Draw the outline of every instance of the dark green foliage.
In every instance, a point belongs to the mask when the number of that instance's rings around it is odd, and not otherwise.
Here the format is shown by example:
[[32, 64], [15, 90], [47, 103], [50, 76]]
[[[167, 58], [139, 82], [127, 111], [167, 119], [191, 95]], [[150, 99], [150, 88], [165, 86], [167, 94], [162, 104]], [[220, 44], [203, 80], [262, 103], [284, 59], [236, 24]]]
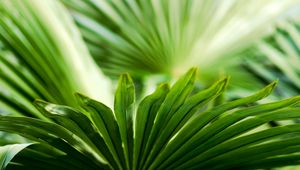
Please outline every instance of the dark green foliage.
[[2, 116], [0, 118], [0, 130], [21, 135], [37, 143], [26, 148], [17, 155], [8, 165], [8, 169], [22, 169], [41, 168], [44, 164], [49, 169], [241, 169], [266, 168], [298, 164], [300, 159], [298, 154], [300, 150], [299, 143], [300, 124], [282, 124], [276, 127], [263, 126], [271, 121], [291, 120], [300, 118], [300, 108], [296, 106], [300, 101], [300, 97], [294, 97], [280, 101], [252, 106], [250, 104], [262, 99], [269, 95], [278, 83], [274, 82], [260, 91], [250, 96], [214, 106], [210, 103], [223, 93], [228, 83], [228, 78], [224, 78], [206, 89], [195, 93], [191, 93], [194, 87], [197, 69], [192, 69], [179, 79], [171, 88], [166, 84], [162, 84], [150, 95], [144, 98], [139, 104], [135, 104], [135, 92], [133, 83], [128, 74], [120, 76], [119, 85], [116, 91], [114, 112], [108, 107], [101, 103], [80, 94], [76, 94], [78, 102], [83, 109], [79, 110], [70, 107], [57, 105], [37, 100], [35, 104], [42, 114], [52, 121], [48, 122], [34, 118]]

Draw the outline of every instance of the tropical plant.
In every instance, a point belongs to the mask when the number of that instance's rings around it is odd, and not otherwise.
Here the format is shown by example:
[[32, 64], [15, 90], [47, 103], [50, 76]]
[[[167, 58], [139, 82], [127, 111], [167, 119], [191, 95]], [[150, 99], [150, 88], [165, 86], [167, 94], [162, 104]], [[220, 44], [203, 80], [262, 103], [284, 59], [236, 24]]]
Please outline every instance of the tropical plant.
[[[196, 74], [196, 69], [191, 69], [188, 73], [179, 79], [171, 88], [166, 84], [161, 84], [154, 93], [146, 97], [137, 106], [135, 102], [134, 85], [128, 74], [120, 76], [119, 84], [115, 94], [114, 111], [103, 104], [80, 94], [76, 95], [81, 106], [84, 110], [79, 110], [66, 106], [57, 105], [38, 100], [34, 103], [42, 114], [54, 122], [49, 122], [35, 118], [3, 116], [0, 117], [0, 130], [19, 134], [35, 142], [31, 147], [27, 147], [9, 163], [7, 169], [118, 169], [241, 169], [268, 168], [295, 164], [299, 164], [299, 140], [300, 124], [287, 124], [276, 127], [261, 127], [267, 122], [277, 120], [290, 120], [300, 117], [300, 108], [295, 106], [300, 100], [299, 96], [276, 102], [252, 106], [250, 104], [267, 96], [271, 93], [277, 83], [272, 83], [260, 91], [250, 96], [218, 105], [211, 104], [215, 98], [224, 92], [229, 78], [224, 78], [206, 89], [195, 93], [191, 95], [194, 85]], [[20, 147], [24, 147], [23, 143]]]
[[[223, 93], [228, 82], [228, 78], [223, 78], [206, 89], [203, 88], [219, 75], [219, 71], [230, 68], [235, 72], [247, 75], [248, 87], [264, 84], [256, 80], [252, 82], [248, 77], [253, 77], [253, 72], [241, 72], [237, 52], [241, 51], [264, 34], [269, 23], [297, 0], [272, 0], [268, 1], [254, 0], [245, 1], [231, 0], [191, 0], [187, 1], [175, 0], [123, 0], [60, 0], [67, 6], [68, 10], [57, 0], [1, 0], [0, 8], [0, 145], [11, 144], [0, 147], [0, 169], [236, 169], [268, 168], [299, 164], [299, 125], [290, 120], [298, 119], [300, 115], [298, 104], [300, 97], [294, 97], [276, 102], [258, 101], [269, 95], [277, 83], [273, 82], [257, 93], [226, 102], [222, 101], [223, 96], [231, 96]], [[165, 83], [158, 86], [154, 93], [144, 97], [136, 80], [149, 86], [150, 74], [162, 73], [174, 79], [192, 65], [200, 66], [201, 76], [196, 76], [196, 69], [192, 69], [171, 87]], [[270, 50], [283, 50], [269, 40], [260, 44], [260, 50], [272, 60], [277, 59]], [[110, 79], [102, 74], [101, 70], [113, 79], [121, 75], [115, 95], [114, 107], [112, 93], [114, 88]], [[289, 28], [288, 39], [297, 35], [293, 29]], [[269, 127], [267, 123], [277, 121], [276, 127]], [[123, 72], [129, 72], [134, 78], [135, 83], [129, 76]], [[298, 73], [293, 73], [290, 79], [294, 80]], [[286, 88], [294, 92], [293, 85]], [[201, 85], [195, 83], [201, 77]], [[295, 43], [286, 43], [294, 48]], [[262, 63], [255, 63], [259, 68]], [[95, 64], [94, 59], [98, 62], [99, 67]], [[237, 90], [244, 91], [240, 86]], [[254, 12], [258, 17], [253, 17]]]
[[101, 99], [105, 103], [111, 105], [112, 99], [109, 80], [101, 72], [92, 59], [79, 33], [70, 16], [61, 4], [56, 1], [24, 0], [24, 1], [15, 0], [9, 1], [5, 0], [0, 2], [0, 39], [3, 43], [4, 47], [0, 50], [0, 72], [1, 76], [0, 85], [0, 93], [1, 105], [7, 112], [29, 116], [43, 118], [43, 117], [32, 105], [33, 100], [38, 98], [59, 104], [66, 104], [72, 106], [76, 106], [76, 102], [73, 94], [76, 91], [81, 92], [97, 99]]
[[174, 76], [182, 74], [190, 67], [197, 66], [201, 69], [201, 79], [210, 79], [226, 66], [234, 60], [233, 55], [249, 46], [253, 41], [258, 39], [268, 32], [268, 25], [272, 23], [285, 10], [299, 2], [296, 0], [272, 0], [268, 1], [254, 0], [241, 1], [237, 0], [189, 0], [185, 1], [179, 0], [126, 0], [122, 1], [118, 0], [61, 0], [69, 7], [90, 51], [104, 72], [110, 75], [118, 75], [121, 73], [128, 72], [135, 76], [143, 76], [144, 74], [163, 73]]

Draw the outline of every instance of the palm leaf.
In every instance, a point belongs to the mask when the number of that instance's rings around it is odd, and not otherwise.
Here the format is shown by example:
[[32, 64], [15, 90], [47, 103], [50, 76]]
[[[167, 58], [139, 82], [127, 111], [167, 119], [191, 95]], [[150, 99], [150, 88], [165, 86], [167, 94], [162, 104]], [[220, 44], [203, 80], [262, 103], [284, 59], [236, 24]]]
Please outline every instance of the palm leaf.
[[210, 104], [223, 93], [228, 83], [228, 77], [218, 81], [208, 88], [191, 94], [195, 84], [196, 69], [191, 69], [171, 87], [165, 83], [161, 85], [151, 94], [143, 99], [139, 104], [135, 103], [134, 85], [128, 74], [121, 75], [116, 93], [114, 111], [103, 104], [78, 93], [77, 95], [78, 101], [84, 110], [79, 110], [71, 107], [53, 104], [38, 100], [35, 104], [42, 114], [54, 122], [49, 122], [35, 118], [3, 116], [0, 117], [0, 130], [21, 135], [39, 143], [24, 150], [14, 158], [8, 166], [8, 169], [29, 169], [33, 167], [39, 168], [46, 160], [47, 168], [68, 169], [198, 169], [237, 169], [268, 168], [299, 164], [299, 142], [300, 124], [282, 124], [276, 127], [263, 126], [271, 121], [293, 120], [300, 117], [300, 111], [297, 105], [300, 101], [300, 97], [298, 96], [275, 102], [256, 105], [250, 105], [270, 95], [277, 83], [273, 82], [258, 92], [247, 97], [216, 105]]
[[6, 167], [16, 154], [17, 154], [22, 150], [30, 145], [31, 144], [12, 144], [14, 145], [10, 145], [2, 146], [0, 148], [0, 169], [3, 170], [6, 168]]
[[116, 0], [62, 0], [70, 9], [82, 33], [91, 53], [106, 74], [117, 75], [128, 72], [136, 76], [140, 76], [151, 73], [166, 73], [174, 76], [179, 75], [190, 67], [198, 65], [201, 69], [202, 79], [209, 73], [220, 69], [233, 54], [245, 48], [255, 40], [259, 39], [265, 32], [268, 23], [273, 22], [276, 17], [297, 1], [291, 0], [282, 1], [278, 0], [269, 1], [251, 0], [242, 2], [237, 0], [226, 0], [222, 1], [216, 0], [207, 1], [203, 0], [193, 0], [187, 1], [175, 0], [153, 1], [131, 0], [120, 1]]
[[273, 80], [278, 78], [281, 82], [277, 91], [277, 96], [283, 97], [292, 96], [300, 93], [300, 72], [299, 68], [300, 60], [300, 44], [299, 40], [300, 34], [300, 30], [299, 19], [295, 18], [290, 18], [289, 20], [285, 20], [278, 23], [277, 27], [273, 34], [265, 38], [265, 40], [258, 42], [256, 46], [251, 49], [247, 51], [245, 60], [246, 62], [245, 67], [253, 76], [258, 78], [258, 79], [261, 84], [265, 84]]
[[[0, 54], [0, 72], [1, 76], [0, 83], [0, 93], [1, 109], [3, 105], [11, 112], [33, 117], [43, 117], [32, 105], [33, 100], [37, 98], [42, 99], [56, 103], [76, 106], [76, 101], [73, 93], [76, 91], [81, 92], [102, 100], [108, 104], [111, 102], [108, 79], [104, 77], [99, 69], [93, 61], [78, 31], [69, 14], [58, 0], [50, 1], [28, 0], [21, 1], [17, 0], [5, 0], [0, 2], [0, 39], [3, 43]], [[107, 90], [101, 91], [102, 87]]]

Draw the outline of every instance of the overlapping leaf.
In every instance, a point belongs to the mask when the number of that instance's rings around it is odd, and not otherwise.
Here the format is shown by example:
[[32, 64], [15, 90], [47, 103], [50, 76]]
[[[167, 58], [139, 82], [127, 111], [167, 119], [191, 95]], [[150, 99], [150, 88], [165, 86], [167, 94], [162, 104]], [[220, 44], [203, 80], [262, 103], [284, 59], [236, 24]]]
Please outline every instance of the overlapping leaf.
[[0, 54], [0, 101], [1, 109], [8, 108], [11, 112], [33, 117], [42, 117], [36, 109], [32, 105], [33, 100], [39, 98], [55, 103], [76, 106], [76, 101], [73, 94], [75, 91], [81, 92], [102, 100], [106, 103], [112, 103], [112, 99], [109, 88], [109, 81], [103, 75], [92, 59], [78, 31], [69, 14], [60, 2], [56, 0], [52, 1], [28, 0], [21, 1], [17, 0], [5, 0], [0, 2], [0, 42], [2, 40]]
[[11, 145], [8, 145], [0, 147], [0, 169], [2, 170], [6, 169], [5, 168], [17, 153], [21, 151], [23, 149], [30, 145], [31, 144], [15, 144]]
[[43, 115], [54, 122], [49, 122], [35, 118], [0, 116], [0, 130], [21, 135], [39, 143], [28, 148], [18, 154], [7, 167], [9, 168], [20, 168], [39, 167], [45, 160], [47, 168], [70, 169], [181, 169], [238, 169], [267, 168], [299, 164], [300, 124], [280, 124], [276, 127], [265, 126], [268, 122], [273, 121], [293, 120], [300, 118], [300, 109], [297, 105], [300, 101], [300, 97], [298, 96], [275, 102], [256, 105], [250, 105], [270, 95], [278, 82], [272, 83], [253, 95], [214, 106], [210, 103], [225, 91], [229, 78], [224, 78], [206, 89], [192, 94], [196, 76], [196, 69], [192, 69], [182, 77], [171, 87], [166, 84], [159, 85], [153, 93], [146, 97], [137, 105], [134, 99], [134, 86], [128, 74], [122, 75], [116, 92], [114, 112], [105, 105], [83, 95], [77, 94], [78, 101], [84, 110], [78, 110], [70, 107], [52, 104], [41, 101], [35, 101], [36, 105]]
[[266, 31], [269, 23], [274, 21], [274, 19], [289, 7], [298, 2], [297, 0], [272, 0], [268, 1], [254, 0], [241, 1], [237, 0], [190, 0], [186, 1], [178, 0], [154, 0], [150, 1], [144, 0], [62, 0], [70, 9], [82, 33], [91, 53], [104, 71], [110, 75], [114, 75], [126, 72], [140, 76], [149, 73], [165, 73], [177, 76], [192, 66], [200, 66], [201, 70], [202, 78], [213, 70], [218, 72], [231, 57], [232, 54], [245, 48], [255, 40], [259, 39]]

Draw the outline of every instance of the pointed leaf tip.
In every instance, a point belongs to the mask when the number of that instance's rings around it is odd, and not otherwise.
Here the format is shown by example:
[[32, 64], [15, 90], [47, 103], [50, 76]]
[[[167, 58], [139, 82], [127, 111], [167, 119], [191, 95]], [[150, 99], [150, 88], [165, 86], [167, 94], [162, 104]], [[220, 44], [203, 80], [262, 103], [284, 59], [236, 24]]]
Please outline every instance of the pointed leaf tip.
[[229, 82], [231, 77], [229, 76], [227, 76], [225, 77], [221, 79], [220, 78], [220, 83], [226, 85], [224, 86], [228, 85]]
[[50, 103], [47, 102], [39, 99], [37, 99], [34, 101], [34, 105], [38, 108], [46, 109], [45, 108], [46, 106], [50, 104]]
[[192, 67], [187, 73], [186, 75], [190, 75], [189, 74], [192, 76], [196, 76], [198, 74], [198, 70], [200, 70], [196, 67]]
[[90, 98], [89, 98], [86, 96], [80, 93], [76, 93], [74, 94], [77, 100], [80, 104], [84, 104], [89, 102]]
[[128, 74], [130, 73], [123, 73], [125, 74], [121, 74], [120, 77], [120, 81], [123, 81], [121, 82], [126, 81], [124, 82], [132, 81], [132, 79], [130, 75]]
[[115, 95], [117, 95], [120, 91], [120, 95], [122, 93], [126, 93], [127, 97], [131, 92], [133, 97], [134, 95], [135, 90], [133, 81], [131, 77], [128, 73], [124, 73], [126, 74], [122, 74], [119, 79], [117, 90]]
[[269, 84], [271, 85], [275, 87], [276, 87], [279, 82], [279, 79], [274, 80], [272, 83]]
[[223, 78], [219, 81], [218, 85], [219, 84], [220, 87], [221, 85], [220, 91], [221, 91], [225, 90], [227, 86], [229, 83], [230, 78], [231, 77], [227, 76]]
[[265, 91], [266, 91], [267, 94], [273, 93], [272, 92], [276, 87], [279, 81], [277, 80], [276, 80], [272, 82], [263, 89]]

